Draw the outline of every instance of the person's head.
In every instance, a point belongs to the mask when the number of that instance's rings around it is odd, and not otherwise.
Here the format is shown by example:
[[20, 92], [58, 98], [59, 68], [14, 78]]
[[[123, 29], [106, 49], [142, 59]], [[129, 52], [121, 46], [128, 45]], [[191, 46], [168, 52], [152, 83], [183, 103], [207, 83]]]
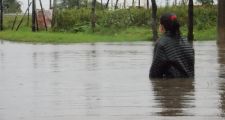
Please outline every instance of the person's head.
[[163, 14], [160, 18], [160, 31], [163, 32], [169, 32], [174, 36], [180, 36], [180, 25], [177, 19], [177, 16], [175, 14], [171, 13], [165, 13], [167, 14]]

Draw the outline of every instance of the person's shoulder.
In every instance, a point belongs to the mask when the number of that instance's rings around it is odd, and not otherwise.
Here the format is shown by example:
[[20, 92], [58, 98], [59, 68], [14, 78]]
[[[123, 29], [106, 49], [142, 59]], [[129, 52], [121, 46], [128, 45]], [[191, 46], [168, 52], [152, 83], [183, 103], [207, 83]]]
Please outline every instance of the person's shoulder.
[[156, 44], [160, 45], [161, 46], [165, 46], [167, 43], [169, 38], [166, 36], [164, 35], [160, 37], [156, 42]]

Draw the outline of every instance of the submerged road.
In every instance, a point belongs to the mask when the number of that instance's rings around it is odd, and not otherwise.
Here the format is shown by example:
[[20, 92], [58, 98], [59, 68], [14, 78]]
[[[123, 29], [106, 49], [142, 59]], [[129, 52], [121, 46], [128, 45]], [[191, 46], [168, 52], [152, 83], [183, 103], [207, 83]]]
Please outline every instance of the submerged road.
[[123, 43], [107, 43], [85, 44], [57, 45], [51, 45], [16, 43], [1, 41], [0, 44], [0, 120], [216, 120], [225, 119], [225, 47], [221, 46], [217, 46], [215, 42], [196, 42], [194, 45], [196, 52], [196, 75], [195, 79], [151, 80], [148, 79], [148, 72], [151, 64], [153, 45], [149, 42]]

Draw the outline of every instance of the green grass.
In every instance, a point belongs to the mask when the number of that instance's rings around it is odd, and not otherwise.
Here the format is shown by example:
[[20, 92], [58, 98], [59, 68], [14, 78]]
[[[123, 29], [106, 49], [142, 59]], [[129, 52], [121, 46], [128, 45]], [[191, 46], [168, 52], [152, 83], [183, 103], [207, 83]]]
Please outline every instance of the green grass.
[[23, 30], [15, 32], [16, 31], [6, 31], [0, 32], [0, 39], [8, 40], [12, 41], [23, 42], [44, 43], [85, 43], [104, 42], [115, 42], [140, 41], [149, 40], [150, 38], [150, 33], [148, 29], [142, 28], [133, 27], [120, 32], [114, 33], [110, 35], [106, 35], [99, 33], [89, 33], [85, 32], [81, 33], [72, 33], [52, 32], [37, 32], [35, 33], [28, 31]]
[[[87, 32], [72, 33], [64, 32], [66, 33], [60, 32], [43, 32], [45, 31], [35, 33], [30, 31], [30, 29], [25, 28], [21, 28], [21, 30], [16, 32], [17, 31], [12, 31], [8, 30], [6, 31], [0, 32], [0, 39], [19, 42], [43, 43], [51, 43], [55, 44], [66, 43], [84, 43], [105, 42], [124, 42], [145, 41], [150, 41], [152, 34], [150, 28], [140, 27], [130, 27], [130, 28], [119, 30], [115, 33], [115, 29], [105, 29], [95, 32], [97, 33]], [[213, 27], [208, 29], [200, 31], [196, 30], [194, 30], [195, 40], [216, 40], [216, 35], [217, 37], [216, 31], [216, 27]], [[185, 37], [187, 32], [186, 28], [182, 28], [182, 32]]]
[[216, 40], [217, 38], [217, 32], [216, 27], [214, 27], [204, 30], [199, 31], [195, 30], [194, 31], [195, 40], [199, 41], [203, 41], [204, 39], [204, 41], [209, 40]]

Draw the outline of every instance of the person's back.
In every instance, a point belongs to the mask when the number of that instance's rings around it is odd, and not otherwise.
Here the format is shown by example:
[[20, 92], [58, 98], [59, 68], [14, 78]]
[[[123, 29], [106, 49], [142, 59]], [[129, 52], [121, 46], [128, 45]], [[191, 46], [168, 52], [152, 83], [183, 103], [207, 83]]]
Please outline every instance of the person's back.
[[[170, 30], [166, 30], [161, 38], [157, 41], [155, 46], [153, 60], [149, 75], [150, 78], [165, 78], [190, 77], [194, 77], [194, 51], [193, 47], [189, 44], [187, 40], [182, 38], [176, 33], [177, 31], [174, 32]], [[170, 14], [165, 17], [171, 16], [174, 14]]]

